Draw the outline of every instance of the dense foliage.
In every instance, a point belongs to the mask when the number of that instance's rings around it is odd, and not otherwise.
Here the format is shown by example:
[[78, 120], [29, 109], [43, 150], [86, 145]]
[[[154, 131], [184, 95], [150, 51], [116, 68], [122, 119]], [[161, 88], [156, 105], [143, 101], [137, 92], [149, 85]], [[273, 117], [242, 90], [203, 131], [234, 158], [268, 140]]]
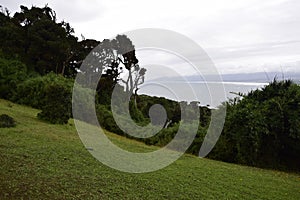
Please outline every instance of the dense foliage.
[[28, 78], [26, 66], [21, 62], [17, 60], [13, 59], [7, 59], [3, 58], [3, 55], [2, 58], [0, 53], [0, 97], [3, 98], [7, 98], [5, 99], [11, 98], [14, 93], [14, 89], [16, 88], [18, 84], [25, 80], [26, 80], [27, 76]]
[[280, 82], [275, 80], [260, 90], [253, 91], [239, 100], [234, 100], [227, 104], [228, 112], [223, 133], [214, 151], [210, 156], [216, 159], [261, 167], [276, 168], [285, 168], [299, 170], [300, 164], [300, 160], [298, 156], [300, 152], [300, 86], [288, 80]]
[[71, 90], [67, 86], [63, 84], [59, 84], [59, 82], [53, 82], [45, 87], [45, 100], [46, 104], [42, 107], [42, 112], [38, 114], [38, 118], [46, 120], [52, 123], [64, 124], [67, 123], [71, 115]]
[[[58, 85], [66, 90], [69, 90], [71, 94], [71, 91], [73, 82], [72, 79], [67, 79], [59, 75], [57, 75], [53, 73], [50, 73], [44, 76], [34, 76], [36, 77], [29, 78], [20, 84], [19, 83], [15, 89], [14, 88], [15, 92], [14, 95], [9, 99], [15, 102], [31, 106], [35, 108], [41, 109], [48, 103], [46, 99], [46, 95], [49, 93], [48, 90], [50, 85]], [[62, 98], [64, 97], [60, 97], [60, 95], [59, 91], [55, 91], [54, 96], [56, 93], [56, 98]], [[72, 97], [70, 93], [68, 98]]]
[[20, 6], [21, 10], [20, 12], [15, 13], [13, 17], [10, 16], [9, 12], [0, 12], [0, 37], [1, 49], [10, 57], [19, 59], [27, 65], [30, 69], [35, 71], [42, 75], [43, 75], [51, 71], [65, 75], [72, 75], [74, 68], [71, 63], [75, 61], [76, 52], [77, 38], [72, 35], [73, 30], [67, 22], [57, 22], [56, 15], [54, 11], [47, 6], [40, 8], [36, 7], [28, 8], [24, 6]]

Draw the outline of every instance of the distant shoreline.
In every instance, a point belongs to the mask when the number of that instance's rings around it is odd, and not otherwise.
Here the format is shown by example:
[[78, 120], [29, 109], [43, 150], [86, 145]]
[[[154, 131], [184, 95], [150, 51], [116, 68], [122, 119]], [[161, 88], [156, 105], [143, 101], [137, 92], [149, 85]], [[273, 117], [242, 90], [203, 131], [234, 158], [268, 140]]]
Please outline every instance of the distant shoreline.
[[275, 79], [279, 81], [286, 80], [291, 80], [298, 84], [300, 83], [300, 73], [296, 72], [258, 72], [256, 73], [248, 73], [230, 74], [208, 75], [189, 75], [173, 77], [163, 77], [155, 78], [146, 80], [145, 82], [165, 82], [163, 83], [170, 82], [178, 82], [176, 81], [182, 82], [182, 81], [190, 83], [202, 82], [206, 82], [206, 80], [217, 81], [221, 81], [225, 83], [226, 84], [242, 84], [247, 83], [247, 85], [253, 84], [267, 84], [271, 82]]
[[220, 82], [214, 81], [175, 81], [169, 80], [171, 81], [165, 80], [167, 81], [149, 81], [145, 82], [146, 84], [157, 83], [166, 83], [187, 84], [226, 84], [243, 85], [253, 85], [262, 86], [267, 85], [270, 83], [264, 82], [250, 82], [232, 81], [224, 81]]

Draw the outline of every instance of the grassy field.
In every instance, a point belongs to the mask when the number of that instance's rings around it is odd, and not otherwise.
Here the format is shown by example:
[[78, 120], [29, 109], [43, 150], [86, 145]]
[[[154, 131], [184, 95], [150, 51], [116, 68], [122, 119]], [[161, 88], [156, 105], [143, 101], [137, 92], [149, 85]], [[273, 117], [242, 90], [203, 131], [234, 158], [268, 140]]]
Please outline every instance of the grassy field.
[[[74, 125], [71, 119], [68, 125], [52, 125], [39, 121], [36, 117], [38, 110], [14, 104], [0, 99], [0, 114], [8, 114], [17, 120], [17, 126], [13, 128], [0, 128], [0, 199], [273, 199], [300, 199], [300, 175], [254, 168], [225, 163], [206, 159], [202, 159], [189, 155], [185, 155], [171, 165], [159, 171], [143, 174], [130, 174], [117, 171], [106, 166], [94, 159], [82, 144], [76, 132]], [[142, 144], [107, 132], [110, 139], [117, 144], [132, 151], [155, 150], [156, 147], [149, 147]]]

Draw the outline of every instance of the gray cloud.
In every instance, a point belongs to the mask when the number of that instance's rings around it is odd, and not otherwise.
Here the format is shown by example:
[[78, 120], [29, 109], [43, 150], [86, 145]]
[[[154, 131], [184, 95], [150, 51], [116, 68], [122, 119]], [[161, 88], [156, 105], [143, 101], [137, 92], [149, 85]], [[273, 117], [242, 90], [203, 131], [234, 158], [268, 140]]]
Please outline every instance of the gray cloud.
[[28, 7], [35, 6], [44, 7], [47, 3], [49, 7], [50, 7], [56, 11], [59, 20], [65, 20], [69, 22], [76, 23], [82, 23], [99, 18], [104, 14], [105, 9], [101, 2], [94, 0], [83, 1], [81, 0], [21, 0], [16, 0], [12, 1], [8, 0], [2, 0], [1, 4], [9, 9], [13, 13], [20, 11], [20, 5], [24, 5]]
[[[167, 0], [163, 1], [155, 0], [150, 1], [128, 0], [106, 0], [98, 1], [94, 0], [84, 1], [74, 0], [76, 1], [48, 0], [49, 6], [56, 10], [59, 18], [70, 22], [75, 29], [77, 35], [83, 34], [88, 38], [94, 38], [100, 40], [114, 36], [130, 30], [149, 27], [169, 29], [184, 34], [198, 43], [209, 55], [222, 73], [248, 72], [279, 69], [281, 65], [292, 71], [299, 71], [300, 51], [300, 2], [296, 0], [243, 0], [239, 1], [233, 0], [191, 0], [187, 2]], [[2, 0], [2, 4], [15, 12], [20, 4], [44, 6], [47, 1], [38, 1]], [[172, 57], [157, 54], [155, 63], [161, 62], [172, 67], [183, 68], [182, 73], [188, 73], [183, 63]], [[148, 56], [144, 55], [140, 62], [148, 64], [153, 61], [153, 53]], [[193, 52], [196, 57], [198, 52]]]

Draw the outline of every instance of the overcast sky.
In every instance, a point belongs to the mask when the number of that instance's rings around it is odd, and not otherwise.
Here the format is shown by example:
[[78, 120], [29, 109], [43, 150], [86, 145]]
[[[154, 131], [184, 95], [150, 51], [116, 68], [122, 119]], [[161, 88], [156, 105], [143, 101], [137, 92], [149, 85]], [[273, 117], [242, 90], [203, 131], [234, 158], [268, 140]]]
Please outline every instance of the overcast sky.
[[[12, 12], [19, 11], [19, 5], [35, 6], [43, 6], [47, 4], [56, 11], [59, 20], [64, 20], [70, 23], [79, 38], [81, 34], [88, 38], [96, 39], [101, 41], [105, 38], [109, 38], [127, 31], [140, 28], [163, 28], [181, 33], [197, 42], [209, 55], [221, 73], [231, 73], [267, 71], [300, 72], [300, 0], [294, 0], [190, 0], [186, 1], [164, 0], [71, 0], [40, 0], [0, 0], [0, 4], [7, 8]], [[139, 59], [142, 64], [149, 56], [142, 55]], [[170, 57], [169, 64], [175, 64]]]

